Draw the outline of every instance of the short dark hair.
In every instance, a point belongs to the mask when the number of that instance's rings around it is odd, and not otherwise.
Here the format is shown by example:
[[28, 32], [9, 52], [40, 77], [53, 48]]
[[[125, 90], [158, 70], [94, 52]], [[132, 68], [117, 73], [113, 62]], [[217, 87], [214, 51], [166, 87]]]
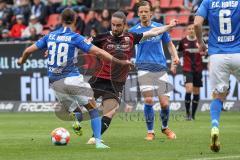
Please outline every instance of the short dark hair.
[[112, 16], [113, 17], [119, 18], [124, 20], [123, 21], [125, 24], [126, 22], [126, 14], [125, 16], [124, 12], [120, 11], [117, 11], [113, 13]]
[[149, 6], [151, 11], [153, 10], [151, 3], [148, 1], [143, 1], [139, 0], [141, 1], [137, 4], [138, 8], [142, 6]]
[[75, 20], [75, 13], [76, 15], [75, 11], [71, 10], [73, 9], [67, 8], [63, 10], [61, 14], [62, 22], [66, 24], [72, 24]]

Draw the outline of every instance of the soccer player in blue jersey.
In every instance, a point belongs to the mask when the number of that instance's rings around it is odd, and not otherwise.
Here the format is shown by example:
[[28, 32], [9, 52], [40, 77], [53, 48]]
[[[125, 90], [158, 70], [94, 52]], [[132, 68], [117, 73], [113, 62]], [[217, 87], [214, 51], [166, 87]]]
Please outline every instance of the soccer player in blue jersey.
[[223, 101], [228, 93], [229, 87], [229, 80], [230, 74], [234, 74], [239, 81], [240, 79], [240, 22], [240, 0], [203, 0], [203, 1], [197, 12], [195, 17], [194, 24], [200, 51], [203, 53], [207, 53], [207, 47], [203, 40], [202, 35], [202, 27], [204, 20], [207, 20], [210, 28], [209, 38], [208, 45], [208, 53], [210, 57], [209, 63], [209, 69], [210, 81], [212, 89], [212, 95], [213, 99], [210, 105], [211, 125], [212, 123], [211, 134], [211, 143], [210, 147], [212, 151], [217, 152], [220, 150], [219, 133], [219, 123], [220, 115], [223, 105]]
[[84, 105], [88, 111], [91, 118], [91, 123], [93, 132], [96, 139], [96, 148], [110, 148], [101, 142], [101, 121], [99, 117], [95, 102], [92, 98], [93, 97], [93, 93], [89, 84], [83, 81], [83, 76], [81, 75], [77, 66], [77, 62], [78, 50], [80, 49], [84, 52], [93, 54], [99, 57], [109, 61], [113, 61], [120, 64], [124, 65], [128, 65], [132, 64], [128, 61], [116, 59], [107, 52], [95, 46], [89, 42], [82, 36], [72, 31], [72, 29], [76, 21], [76, 14], [73, 10], [69, 9], [65, 9], [61, 15], [62, 23], [63, 27], [55, 31], [50, 33], [39, 40], [36, 43], [25, 49], [22, 55], [19, 59], [18, 64], [23, 64], [30, 55], [34, 52], [40, 49], [47, 49], [48, 53], [48, 73], [50, 84], [54, 91], [58, 100], [59, 100], [63, 107], [67, 107], [66, 110], [71, 113], [78, 111], [75, 115], [79, 122], [83, 119], [78, 107], [80, 105]]
[[[174, 45], [171, 40], [169, 33], [165, 31], [165, 33], [143, 41], [136, 45], [137, 46], [136, 55], [136, 66], [138, 69], [138, 79], [140, 86], [140, 90], [144, 98], [144, 112], [147, 128], [147, 133], [146, 140], [153, 140], [155, 136], [153, 127], [154, 123], [154, 113], [153, 106], [154, 102], [153, 97], [154, 97], [154, 93], [157, 94], [161, 107], [160, 116], [162, 121], [162, 125], [161, 129], [164, 134], [170, 139], [176, 139], [176, 134], [168, 128], [169, 112], [169, 98], [170, 94], [169, 91], [163, 92], [165, 84], [168, 84], [168, 78], [166, 60], [163, 49], [163, 44], [166, 44], [171, 55], [173, 63], [172, 64], [171, 70], [175, 72], [176, 70], [175, 65], [179, 64], [179, 60], [176, 49]], [[138, 15], [140, 18], [140, 22], [130, 29], [130, 32], [138, 33], [142, 33], [156, 27], [162, 26], [162, 24], [151, 21], [152, 12], [150, 3], [146, 1], [139, 2]]]

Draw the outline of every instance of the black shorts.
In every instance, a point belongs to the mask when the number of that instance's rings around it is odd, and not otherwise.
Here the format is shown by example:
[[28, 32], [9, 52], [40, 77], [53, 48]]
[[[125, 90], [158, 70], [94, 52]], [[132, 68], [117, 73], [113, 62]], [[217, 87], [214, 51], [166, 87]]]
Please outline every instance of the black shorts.
[[116, 99], [120, 105], [121, 100], [120, 100], [121, 98], [123, 87], [125, 83], [121, 82], [116, 82], [109, 80], [95, 77], [91, 77], [89, 81], [89, 85], [90, 84], [92, 89], [93, 89], [94, 94], [94, 98], [97, 99], [100, 97], [102, 97], [102, 100], [111, 99]]
[[203, 86], [202, 79], [202, 73], [200, 72], [188, 72], [184, 71], [184, 80], [185, 84], [188, 83], [193, 83], [193, 86], [196, 87], [201, 87]]

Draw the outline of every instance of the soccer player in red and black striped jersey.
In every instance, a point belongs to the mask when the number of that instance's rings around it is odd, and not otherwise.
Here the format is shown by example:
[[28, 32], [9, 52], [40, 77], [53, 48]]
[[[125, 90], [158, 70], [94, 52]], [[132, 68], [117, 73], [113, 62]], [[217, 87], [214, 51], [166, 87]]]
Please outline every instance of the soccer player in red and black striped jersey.
[[[179, 44], [178, 51], [183, 53], [183, 70], [184, 74], [185, 86], [186, 91], [185, 98], [186, 115], [186, 119], [189, 120], [195, 119], [195, 115], [198, 105], [199, 101], [199, 97], [200, 87], [202, 87], [202, 71], [203, 67], [202, 60], [202, 56], [201, 56], [197, 45], [197, 41], [195, 33], [193, 24], [192, 24], [187, 27], [187, 36], [181, 40]], [[190, 108], [192, 108], [192, 111], [190, 115], [190, 112]], [[192, 99], [192, 95], [193, 93], [193, 97]]]
[[[102, 120], [102, 134], [107, 130], [116, 111], [119, 106], [120, 102], [120, 96], [124, 85], [127, 78], [128, 74], [130, 68], [113, 63], [110, 63], [106, 61], [101, 61], [101, 67], [99, 67], [94, 75], [89, 81], [94, 93], [95, 100], [102, 96], [103, 115]], [[176, 26], [177, 22], [176, 20], [172, 20], [169, 25], [158, 27], [140, 34], [125, 32], [124, 31], [125, 26], [126, 22], [126, 17], [124, 13], [120, 11], [116, 11], [118, 12], [113, 13], [111, 20], [111, 31], [106, 33], [100, 34], [93, 38], [93, 44], [108, 52], [113, 55], [113, 56], [123, 60], [130, 60], [133, 55], [134, 46], [139, 43], [139, 42], [151, 37], [157, 36], [167, 31], [173, 27]], [[87, 144], [94, 144], [95, 142], [94, 138], [90, 138]]]

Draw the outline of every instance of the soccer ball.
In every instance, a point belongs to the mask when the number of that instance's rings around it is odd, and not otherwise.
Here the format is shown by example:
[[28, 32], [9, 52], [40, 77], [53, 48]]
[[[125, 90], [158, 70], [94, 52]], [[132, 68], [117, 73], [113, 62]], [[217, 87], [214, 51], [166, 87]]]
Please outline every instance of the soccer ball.
[[64, 128], [58, 128], [54, 129], [51, 133], [51, 140], [54, 145], [67, 145], [69, 143], [70, 139], [70, 133]]

